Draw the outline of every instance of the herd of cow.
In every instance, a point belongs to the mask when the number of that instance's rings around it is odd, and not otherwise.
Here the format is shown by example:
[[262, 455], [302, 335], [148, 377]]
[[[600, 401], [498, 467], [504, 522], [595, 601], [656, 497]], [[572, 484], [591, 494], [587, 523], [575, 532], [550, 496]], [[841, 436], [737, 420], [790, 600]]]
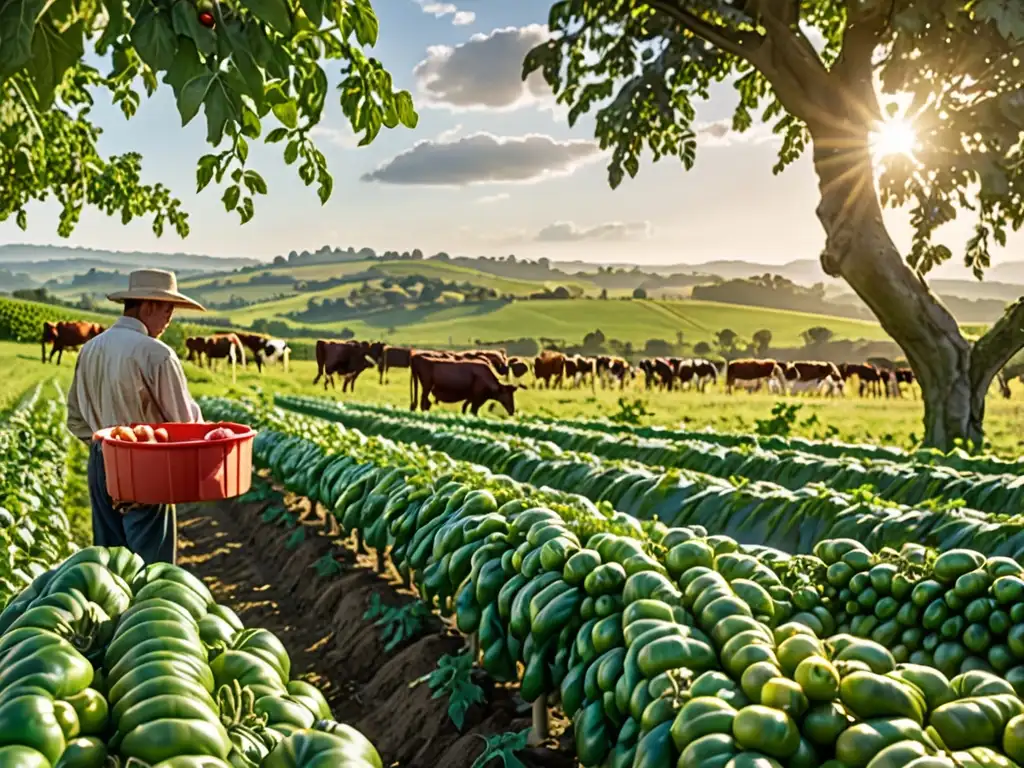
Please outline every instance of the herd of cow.
[[[824, 396], [843, 396], [850, 379], [857, 378], [860, 396], [904, 397], [903, 387], [912, 385], [915, 379], [910, 368], [885, 369], [866, 363], [788, 362], [765, 359], [741, 359], [717, 364], [706, 359], [652, 358], [641, 360], [635, 367], [621, 357], [603, 355], [591, 357], [546, 350], [532, 360], [508, 356], [503, 350], [441, 351], [392, 346], [382, 342], [317, 340], [316, 346], [317, 373], [313, 385], [324, 379], [324, 387], [335, 386], [335, 376], [342, 378], [342, 392], [354, 390], [356, 380], [363, 371], [376, 367], [382, 384], [391, 369], [410, 369], [410, 408], [430, 409], [430, 395], [438, 402], [461, 403], [475, 414], [489, 399], [499, 402], [510, 414], [514, 413], [514, 392], [522, 388], [521, 380], [532, 372], [536, 386], [549, 388], [582, 387], [623, 388], [642, 373], [646, 389], [674, 390], [692, 388], [702, 393], [724, 375], [726, 392], [766, 390], [778, 394], [816, 394]], [[287, 370], [290, 349], [285, 341], [247, 333], [221, 333], [185, 339], [189, 362], [213, 366], [219, 359], [244, 366], [252, 358], [261, 372], [265, 364], [281, 361]], [[45, 322], [42, 330], [42, 357], [44, 364], [56, 354], [58, 366], [64, 349], [74, 349], [105, 330], [101, 325], [84, 322]], [[45, 345], [53, 344], [48, 359]]]

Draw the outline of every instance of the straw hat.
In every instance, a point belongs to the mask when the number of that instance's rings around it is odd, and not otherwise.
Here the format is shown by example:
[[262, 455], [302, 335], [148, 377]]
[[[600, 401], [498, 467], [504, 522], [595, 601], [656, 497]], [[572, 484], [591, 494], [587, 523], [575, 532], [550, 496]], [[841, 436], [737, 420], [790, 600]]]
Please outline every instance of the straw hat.
[[203, 306], [178, 291], [176, 276], [173, 272], [154, 269], [144, 269], [131, 272], [129, 276], [129, 286], [127, 290], [108, 294], [107, 298], [112, 301], [122, 303], [128, 300], [144, 300], [166, 302], [190, 309], [205, 311]]

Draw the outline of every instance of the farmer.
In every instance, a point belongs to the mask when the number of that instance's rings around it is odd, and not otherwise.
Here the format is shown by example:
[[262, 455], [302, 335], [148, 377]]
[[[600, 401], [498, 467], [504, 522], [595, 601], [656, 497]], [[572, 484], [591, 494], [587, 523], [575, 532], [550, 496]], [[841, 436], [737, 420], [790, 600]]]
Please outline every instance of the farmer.
[[205, 311], [201, 305], [178, 292], [175, 274], [160, 270], [136, 270], [129, 275], [129, 289], [108, 295], [109, 300], [124, 304], [123, 315], [108, 330], [86, 343], [80, 351], [68, 397], [68, 427], [74, 436], [89, 444], [88, 483], [91, 503], [94, 545], [106, 547], [122, 546], [141, 556], [147, 564], [176, 561], [176, 521], [174, 505], [152, 506], [114, 502], [107, 491], [101, 441], [93, 440], [94, 433], [104, 428], [135, 423], [201, 422], [201, 412], [188, 393], [186, 378], [176, 353], [159, 339], [168, 326], [176, 307]]

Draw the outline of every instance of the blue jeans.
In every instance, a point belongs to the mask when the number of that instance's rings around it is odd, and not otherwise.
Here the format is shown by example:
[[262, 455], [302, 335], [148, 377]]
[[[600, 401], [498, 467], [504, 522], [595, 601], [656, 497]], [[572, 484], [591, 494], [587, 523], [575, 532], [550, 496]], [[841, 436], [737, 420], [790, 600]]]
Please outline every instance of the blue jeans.
[[142, 558], [147, 565], [157, 562], [176, 563], [176, 514], [174, 505], [160, 505], [135, 508], [123, 514], [114, 508], [114, 503], [107, 491], [101, 441], [95, 441], [91, 444], [88, 465], [88, 484], [92, 509], [93, 539], [95, 545], [105, 547], [125, 547]]

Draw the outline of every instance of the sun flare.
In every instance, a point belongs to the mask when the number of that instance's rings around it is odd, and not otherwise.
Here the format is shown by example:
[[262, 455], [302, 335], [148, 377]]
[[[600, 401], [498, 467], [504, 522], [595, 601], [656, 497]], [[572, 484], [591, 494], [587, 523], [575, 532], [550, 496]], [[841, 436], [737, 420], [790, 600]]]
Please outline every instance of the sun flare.
[[910, 122], [904, 119], [892, 119], [880, 123], [871, 136], [871, 150], [877, 159], [895, 155], [913, 156], [915, 150], [917, 146], [917, 136], [913, 126]]

